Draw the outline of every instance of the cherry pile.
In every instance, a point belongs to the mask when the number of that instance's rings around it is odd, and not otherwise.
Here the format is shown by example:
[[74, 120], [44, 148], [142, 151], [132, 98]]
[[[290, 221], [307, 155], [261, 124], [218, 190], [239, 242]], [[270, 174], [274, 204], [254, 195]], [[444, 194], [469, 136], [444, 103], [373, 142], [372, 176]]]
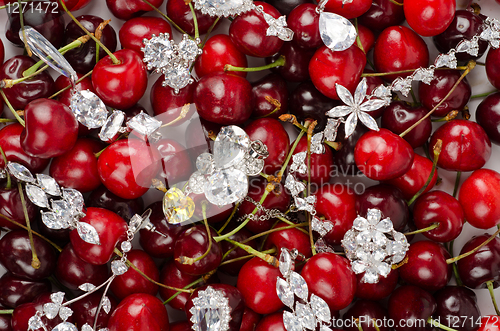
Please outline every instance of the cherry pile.
[[[333, 251], [318, 252], [313, 243], [321, 236], [312, 231], [310, 214], [291, 211], [292, 197], [284, 185], [291, 156], [310, 150], [311, 136], [326, 128], [329, 110], [342, 104], [335, 85], [340, 84], [353, 93], [362, 78], [367, 78], [368, 92], [433, 63], [436, 55], [456, 47], [460, 41], [480, 34], [486, 16], [500, 17], [500, 1], [485, 0], [478, 4], [452, 0], [401, 0], [328, 0], [324, 11], [337, 13], [354, 22], [360, 38], [345, 51], [334, 52], [324, 45], [320, 35], [317, 3], [312, 0], [276, 0], [254, 1], [265, 12], [276, 18], [286, 14], [288, 27], [295, 33], [292, 42], [266, 35], [267, 25], [261, 13], [253, 10], [229, 19], [212, 17], [195, 10], [197, 18], [184, 0], [67, 0], [55, 10], [29, 16], [21, 23], [20, 14], [10, 13], [4, 5], [18, 0], [0, 0], [0, 21], [7, 23], [0, 38], [0, 170], [7, 161], [21, 163], [33, 173], [49, 173], [59, 185], [81, 191], [85, 197], [86, 216], [81, 219], [98, 229], [101, 246], [82, 241], [75, 230], [52, 230], [42, 223], [39, 208], [27, 199], [25, 189], [11, 177], [0, 179], [0, 265], [6, 270], [0, 278], [0, 330], [27, 331], [29, 318], [51, 301], [50, 293], [65, 291], [67, 301], [81, 294], [80, 284], [102, 285], [111, 275], [110, 265], [126, 236], [127, 224], [133, 216], [151, 208], [151, 222], [157, 232], [141, 229], [127, 258], [132, 268], [114, 279], [109, 288], [110, 312], [96, 313], [103, 293], [98, 291], [72, 304], [70, 322], [79, 328], [86, 323], [110, 330], [192, 331], [194, 298], [209, 287], [229, 297], [231, 331], [284, 331], [283, 311], [287, 309], [277, 295], [278, 261], [282, 248], [299, 251], [295, 270], [305, 279], [309, 292], [323, 298], [337, 321], [359, 321], [333, 329], [372, 331], [425, 331], [435, 327], [450, 331], [500, 331], [495, 292], [500, 283], [500, 168], [498, 164], [500, 135], [500, 51], [481, 39], [477, 56], [457, 52], [458, 68], [437, 68], [431, 84], [414, 83], [409, 98], [393, 92], [392, 104], [369, 113], [376, 119], [381, 130], [373, 131], [359, 123], [351, 136], [345, 137], [342, 123], [336, 141], [325, 144], [324, 154], [309, 154], [307, 174], [296, 176], [316, 198], [316, 216], [333, 227], [321, 238]], [[221, 208], [209, 203], [203, 194], [190, 194], [196, 204], [192, 223], [169, 224], [162, 209], [162, 194], [172, 187], [182, 188], [196, 168], [194, 160], [202, 153], [212, 151], [213, 140], [223, 125], [240, 125], [253, 141], [260, 140], [270, 151], [262, 173], [250, 179], [248, 197], [288, 216], [258, 220], [266, 211], [261, 209], [240, 229], [241, 221], [257, 207], [248, 200]], [[37, 57], [29, 57], [19, 36], [21, 24], [32, 25], [57, 48], [83, 40], [63, 54], [78, 74], [81, 89], [94, 91], [110, 109], [124, 110], [127, 120], [144, 111], [168, 124], [160, 141], [151, 143], [132, 135], [122, 135], [108, 144], [97, 139], [98, 132], [79, 124], [69, 107], [71, 95], [69, 79], [39, 65]], [[365, 217], [371, 208], [379, 209], [411, 243], [405, 259], [375, 284], [362, 282], [363, 273], [355, 274], [340, 244], [358, 215]], [[163, 85], [164, 76], [148, 72], [143, 61], [143, 41], [161, 33], [179, 41], [183, 33], [202, 38], [202, 51], [192, 67], [195, 82], [178, 91]], [[62, 319], [42, 317], [46, 330], [52, 330]], [[394, 326], [368, 324], [370, 319], [394, 321]], [[401, 326], [400, 322], [426, 320], [425, 325]], [[99, 39], [99, 44], [87, 37], [87, 31]], [[181, 115], [184, 106], [192, 104], [189, 112]]]

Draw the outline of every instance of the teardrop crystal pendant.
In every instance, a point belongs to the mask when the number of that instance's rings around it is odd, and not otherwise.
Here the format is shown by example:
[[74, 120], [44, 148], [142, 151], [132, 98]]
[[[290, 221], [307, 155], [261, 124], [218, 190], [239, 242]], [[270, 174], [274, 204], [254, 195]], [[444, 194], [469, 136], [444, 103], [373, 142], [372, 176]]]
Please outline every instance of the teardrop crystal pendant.
[[355, 26], [347, 19], [337, 14], [329, 12], [320, 12], [319, 25], [320, 35], [325, 45], [333, 51], [342, 51], [347, 49], [354, 44], [357, 35]]

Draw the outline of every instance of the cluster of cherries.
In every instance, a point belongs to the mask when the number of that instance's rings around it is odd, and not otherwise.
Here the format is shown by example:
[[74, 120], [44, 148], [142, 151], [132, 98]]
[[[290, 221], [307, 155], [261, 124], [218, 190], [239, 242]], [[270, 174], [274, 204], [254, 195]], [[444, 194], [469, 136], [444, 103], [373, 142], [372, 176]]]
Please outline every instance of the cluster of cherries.
[[[308, 172], [297, 176], [316, 197], [316, 217], [334, 226], [321, 239], [335, 251], [317, 252], [314, 244], [319, 234], [311, 231], [309, 215], [293, 214], [291, 194], [283, 186], [291, 155], [309, 151], [311, 136], [326, 127], [328, 110], [340, 104], [336, 83], [353, 92], [362, 78], [366, 76], [369, 91], [430, 64], [429, 48], [422, 37], [429, 37], [442, 54], [480, 33], [485, 17], [475, 3], [459, 11], [454, 0], [328, 0], [324, 9], [354, 21], [359, 39], [347, 50], [335, 52], [324, 45], [320, 35], [318, 6], [311, 0], [268, 0], [254, 3], [275, 18], [286, 15], [288, 27], [295, 33], [292, 42], [265, 35], [268, 27], [260, 11], [252, 10], [231, 19], [228, 34], [210, 34], [222, 20], [193, 10], [185, 0], [105, 0], [110, 12], [123, 23], [117, 34], [104, 16], [84, 15], [68, 20], [70, 13], [88, 6], [91, 0], [64, 0], [56, 14], [51, 10], [29, 16], [11, 12], [5, 38], [0, 39], [0, 104], [4, 109], [0, 131], [0, 170], [10, 161], [20, 163], [34, 173], [47, 172], [62, 186], [85, 193], [85, 216], [80, 221], [89, 223], [97, 230], [101, 245], [85, 243], [75, 230], [50, 230], [40, 219], [39, 208], [30, 202], [23, 187], [12, 178], [0, 179], [0, 263], [7, 271], [0, 280], [0, 330], [27, 331], [29, 318], [51, 301], [51, 292], [64, 291], [68, 300], [78, 294], [81, 283], [102, 284], [110, 277], [110, 262], [117, 257], [117, 247], [127, 239], [127, 221], [149, 208], [155, 232], [142, 228], [138, 245], [126, 255], [132, 267], [110, 283], [111, 312], [97, 312], [102, 294], [99, 290], [70, 305], [73, 313], [67, 321], [79, 327], [96, 322], [97, 329], [185, 331], [194, 329], [191, 309], [198, 292], [211, 287], [229, 297], [231, 331], [284, 331], [283, 312], [285, 306], [277, 295], [278, 261], [282, 247], [301, 253], [294, 269], [305, 279], [309, 292], [323, 299], [337, 319], [394, 320], [396, 331], [425, 331], [433, 326], [462, 331], [500, 330], [500, 321], [492, 316], [481, 316], [473, 289], [487, 288], [492, 292], [500, 283], [500, 232], [473, 237], [461, 249], [460, 256], [453, 258], [453, 242], [461, 233], [465, 222], [478, 229], [490, 229], [500, 224], [500, 172], [482, 168], [492, 155], [492, 142], [500, 145], [500, 92], [485, 96], [471, 121], [467, 105], [473, 93], [466, 76], [488, 49], [484, 64], [490, 84], [500, 90], [500, 51], [480, 40], [477, 56], [459, 53], [457, 69], [436, 69], [431, 84], [420, 83], [411, 103], [397, 98], [388, 106], [369, 113], [380, 122], [380, 131], [367, 130], [360, 123], [352, 135], [344, 139], [342, 124], [336, 142], [325, 144], [324, 154], [308, 154]], [[252, 140], [261, 140], [270, 151], [262, 174], [251, 179], [248, 197], [262, 204], [263, 210], [248, 200], [221, 208], [207, 202], [203, 194], [193, 194], [196, 224], [170, 224], [158, 200], [146, 207], [142, 196], [154, 185], [159, 191], [182, 186], [196, 169], [193, 161], [202, 153], [211, 151], [214, 136], [226, 125], [241, 125]], [[69, 107], [71, 98], [70, 80], [62, 75], [55, 80], [32, 56], [20, 55], [5, 60], [2, 40], [24, 48], [19, 32], [21, 24], [33, 26], [58, 49], [77, 40], [83, 41], [63, 54], [79, 76], [78, 87], [94, 91], [109, 108], [123, 110], [129, 119], [143, 111], [161, 117], [163, 122], [186, 126], [185, 146], [173, 139], [162, 138], [154, 143], [125, 133], [107, 145], [97, 138], [97, 132], [80, 125]], [[417, 233], [423, 234], [411, 244], [405, 260], [374, 285], [362, 282], [363, 273], [355, 274], [340, 245], [358, 214], [364, 217], [371, 208], [379, 209], [410, 242]], [[193, 66], [196, 81], [177, 92], [158, 77], [150, 91], [150, 106], [137, 104], [146, 92], [150, 76], [143, 61], [143, 40], [159, 34], [172, 34], [172, 27], [191, 36], [200, 35], [202, 51]], [[457, 188], [453, 194], [440, 190], [437, 168], [457, 172]], [[344, 180], [359, 174], [380, 182], [357, 194]], [[247, 214], [263, 215], [274, 208], [293, 218], [248, 219], [244, 228], [235, 230]], [[388, 331], [392, 328], [360, 322], [344, 330]], [[184, 320], [171, 322], [165, 305], [187, 313]], [[247, 71], [271, 70], [258, 81], [248, 82]], [[301, 135], [296, 142], [285, 129], [283, 121], [291, 122]], [[248, 68], [248, 57], [265, 58], [266, 67]], [[44, 330], [51, 330], [63, 320], [43, 318]], [[184, 105], [195, 104], [199, 118], [191, 112], [181, 114]], [[428, 324], [400, 326], [398, 322], [423, 319]], [[459, 187], [461, 172], [473, 172]], [[142, 15], [156, 9], [163, 17]], [[90, 31], [99, 41], [83, 39]], [[0, 0], [0, 5], [17, 2]]]

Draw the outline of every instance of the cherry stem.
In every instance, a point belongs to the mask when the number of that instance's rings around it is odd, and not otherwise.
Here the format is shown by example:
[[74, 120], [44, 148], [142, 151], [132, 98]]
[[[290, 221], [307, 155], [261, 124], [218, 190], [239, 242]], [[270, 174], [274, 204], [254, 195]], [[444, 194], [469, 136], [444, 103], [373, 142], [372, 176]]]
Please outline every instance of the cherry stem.
[[362, 52], [366, 54], [366, 51], [365, 51], [360, 39], [359, 34], [358, 26], [358, 22], [357, 18], [354, 18], [354, 24], [356, 32], [356, 41], [357, 45], [362, 51]]
[[263, 116], [257, 117], [257, 119], [261, 118], [265, 118], [270, 116], [280, 110], [282, 106], [280, 102], [277, 100], [273, 98], [268, 95], [265, 96], [266, 101], [270, 103], [271, 105], [275, 106], [275, 109], [271, 112]]
[[433, 317], [429, 317], [427, 321], [427, 323], [431, 324], [433, 326], [441, 329], [447, 331], [458, 331], [454, 329], [444, 325], [433, 319], [431, 318]]
[[400, 3], [394, 0], [388, 0], [391, 2], [399, 6], [403, 6], [404, 4], [405, 3]]
[[[405, 70], [389, 72], [385, 72], [377, 73], [378, 72], [372, 73], [364, 73], [360, 76], [362, 77], [378, 77], [392, 75], [398, 75], [408, 73], [412, 73], [418, 69], [407, 69]], [[451, 70], [465, 70], [469, 67], [467, 66], [458, 66], [455, 68]], [[435, 68], [435, 70], [450, 70], [450, 68]]]
[[78, 26], [92, 39], [109, 55], [114, 65], [120, 64], [120, 62], [112, 52], [97, 38], [84, 27], [67, 8], [63, 0], [58, 1], [61, 5], [63, 9]]
[[329, 146], [336, 151], [340, 150], [342, 147], [342, 143], [340, 142], [334, 142], [324, 141], [325, 144]]
[[187, 103], [183, 106], [182, 107], [181, 112], [178, 117], [173, 120], [170, 122], [162, 125], [161, 128], [166, 127], [174, 124], [186, 117], [186, 116], [190, 109], [191, 104], [189, 103]]
[[21, 0], [17, 0], [19, 8], [23, 8], [23, 9], [19, 11], [20, 13], [19, 17], [20, 21], [20, 28], [22, 32], [23, 40], [24, 45], [27, 52], [28, 56], [32, 57], [32, 52], [27, 42], [26, 34], [24, 28], [24, 8], [21, 5]]
[[288, 122], [291, 123], [297, 127], [301, 130], [305, 132], [307, 132], [307, 128], [299, 123], [295, 115], [289, 114], [284, 114], [280, 116], [279, 115], [279, 119], [284, 122]]
[[455, 183], [454, 185], [453, 196], [455, 199], [458, 192], [458, 189], [460, 182], [462, 172], [458, 171], [456, 177]]
[[[307, 134], [307, 173], [308, 177], [307, 184], [307, 191], [308, 195], [310, 194], [311, 190], [311, 150], [310, 151], [311, 144], [311, 140], [313, 133], [313, 131], [317, 124], [317, 121], [313, 121], [308, 127]], [[312, 229], [312, 217], [311, 213], [307, 213], [307, 217], [309, 225], [309, 236], [312, 253], [314, 256], [316, 253], [313, 236]]]
[[[146, 0], [141, 0], [148, 5], [155, 11], [158, 13], [173, 26], [180, 32], [183, 34], [188, 34], [180, 27], [171, 19], [165, 14], [162, 12], [156, 7], [148, 1]], [[189, 37], [192, 39], [193, 39], [190, 35]]]
[[438, 223], [433, 223], [433, 224], [425, 228], [419, 229], [415, 231], [404, 233], [405, 236], [415, 235], [416, 234], [428, 232], [433, 230], [439, 227], [440, 224]]
[[191, 0], [188, 4], [190, 8], [193, 18], [193, 22], [195, 33], [195, 34], [194, 38], [197, 39], [199, 38], [199, 32], [198, 23], [195, 11], [193, 6], [191, 2]]
[[432, 119], [431, 122], [448, 122], [454, 119], [458, 116], [459, 112], [460, 111], [454, 110], [452, 110], [444, 117], [437, 119]]
[[497, 304], [494, 292], [493, 281], [492, 282], [491, 280], [486, 282], [487, 287], [491, 297], [492, 301], [496, 314], [500, 316], [500, 311]]
[[[204, 280], [203, 277], [200, 277], [200, 278], [185, 286], [183, 289], [189, 289], [195, 285], [203, 281]], [[167, 300], [163, 302], [164, 305], [168, 303], [176, 297], [181, 293], [183, 293], [180, 291], [178, 291], [169, 298]]]
[[360, 323], [358, 318], [357, 318], [353, 321], [355, 321], [356, 327], [357, 327], [359, 331], [364, 331], [361, 325], [361, 323]]
[[25, 127], [25, 122], [19, 115], [15, 110], [5, 95], [3, 91], [4, 90], [0, 88], [0, 94], [2, 97], [5, 103], [14, 116], [20, 124], [24, 127]]
[[259, 258], [265, 261], [269, 264], [275, 267], [279, 266], [279, 261], [274, 256], [258, 251], [252, 247], [235, 241], [228, 238], [225, 239], [225, 240], [240, 248], [244, 250], [250, 254]]
[[240, 205], [241, 204], [236, 204], [234, 207], [232, 212], [228, 219], [226, 221], [224, 225], [217, 231], [219, 234], [223, 232], [223, 231], [228, 225], [234, 216]]
[[[73, 86], [71, 83], [70, 85], [68, 85], [62, 89], [58, 91], [51, 96], [50, 95], [49, 99], [53, 99], [54, 98], [63, 92], [74, 87]], [[91, 71], [87, 73], [76, 81], [75, 84], [76, 85], [92, 74], [93, 70], [91, 70]]]
[[374, 327], [376, 331], [380, 331], [380, 329], [377, 325], [377, 320], [374, 318], [372, 318], [373, 324], [372, 324]]
[[433, 152], [434, 156], [431, 172], [426, 182], [422, 188], [408, 201], [408, 205], [410, 205], [425, 191], [432, 180], [433, 177], [437, 167], [437, 163], [442, 149], [442, 140], [440, 139], [439, 138], [433, 148]]
[[257, 67], [247, 68], [249, 67], [236, 67], [229, 64], [224, 65], [224, 71], [228, 71], [249, 72], [256, 72], [265, 70], [280, 66], [283, 66], [285, 63], [285, 58], [282, 54], [277, 60], [269, 64], [263, 66]]
[[4, 118], [0, 118], [0, 123], [6, 123], [17, 122], [17, 120], [13, 119]]
[[[458, 268], [456, 263], [452, 263], [452, 266], [455, 278], [458, 286], [463, 286], [463, 283], [458, 272]], [[449, 243], [448, 251], [451, 256], [455, 255], [454, 254], [453, 252], [454, 240], [451, 240]]]
[[207, 234], [207, 238], [209, 239], [209, 243], [207, 249], [204, 253], [204, 254], [196, 258], [191, 258], [183, 256], [181, 256], [175, 260], [183, 264], [191, 265], [196, 262], [201, 260], [207, 256], [211, 250], [212, 246], [211, 232], [208, 223], [206, 213], [207, 204], [205, 200], [202, 204], [202, 213], [205, 226]]
[[[8, 190], [11, 189], [11, 178], [9, 173], [6, 169], [5, 171], [7, 178], [7, 180], [6, 187], [4, 187]], [[0, 152], [4, 161], [5, 166], [7, 165], [8, 161], [4, 152], [1, 146], [0, 147]]]
[[488, 96], [499, 91], [500, 90], [492, 90], [494, 91], [487, 92], [480, 94], [473, 95], [469, 98], [471, 99], [480, 98]]
[[474, 253], [484, 246], [490, 242], [494, 239], [495, 239], [498, 234], [500, 234], [500, 229], [498, 229], [495, 233], [490, 236], [489, 238], [479, 245], [470, 251], [467, 252], [456, 257], [451, 258], [446, 260], [446, 263], [449, 264], [453, 263]]
[[450, 90], [440, 102], [424, 116], [419, 120], [402, 133], [401, 132], [400, 137], [403, 137], [426, 119], [437, 109], [446, 101], [465, 77], [475, 66], [475, 62], [476, 61], [472, 60], [468, 62], [468, 63], [465, 70]]
[[8, 309], [4, 310], [0, 310], [0, 314], [6, 314], [4, 315], [10, 314], [8, 315], [13, 314], [13, 311], [15, 310], [11, 309], [10, 310]]
[[31, 266], [35, 269], [39, 269], [41, 265], [40, 261], [36, 253], [36, 251], [33, 238], [33, 234], [31, 229], [31, 225], [27, 210], [26, 203], [23, 192], [21, 183], [19, 181], [18, 184], [18, 188], [25, 218], [29, 237], [31, 248], [32, 255], [32, 259]]
[[[236, 262], [254, 257], [255, 256], [251, 254], [249, 255], [239, 257], [229, 260], [224, 261], [218, 266], [220, 266]], [[276, 247], [274, 247], [268, 250], [260, 252], [262, 253], [267, 254], [274, 254], [276, 251]]]
[[213, 24], [210, 27], [207, 32], [204, 40], [200, 47], [202, 50], [209, 38], [211, 33], [219, 21], [220, 19], [220, 17], [217, 17]]

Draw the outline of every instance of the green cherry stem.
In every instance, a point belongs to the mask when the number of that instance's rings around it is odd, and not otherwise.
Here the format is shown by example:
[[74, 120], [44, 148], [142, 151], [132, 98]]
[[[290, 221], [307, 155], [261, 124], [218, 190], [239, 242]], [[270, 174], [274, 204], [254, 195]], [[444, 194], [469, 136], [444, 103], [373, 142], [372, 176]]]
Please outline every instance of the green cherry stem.
[[213, 24], [212, 24], [208, 30], [204, 39], [200, 47], [202, 50], [209, 38], [211, 33], [219, 21], [220, 19], [220, 17], [217, 17]]
[[424, 233], [435, 229], [439, 227], [439, 223], [434, 223], [428, 227], [420, 229], [419, 229], [415, 231], [404, 233], [405, 236], [416, 235], [414, 234]]
[[[463, 286], [463, 283], [458, 272], [458, 268], [456, 262], [452, 263], [452, 266], [455, 278], [458, 286]], [[455, 255], [453, 253], [454, 240], [451, 240], [449, 244], [449, 248], [448, 251], [450, 255], [451, 256]]]
[[494, 91], [486, 92], [481, 94], [473, 95], [470, 97], [470, 99], [481, 98], [488, 96], [499, 91], [500, 90], [492, 90]]
[[224, 71], [228, 71], [249, 72], [256, 72], [265, 70], [284, 65], [286, 60], [284, 56], [282, 54], [277, 60], [269, 64], [263, 66], [257, 67], [253, 67], [249, 68], [245, 67], [236, 67], [229, 64], [224, 65]]
[[[229, 260], [223, 261], [220, 265], [220, 266], [247, 259], [252, 258], [255, 256], [251, 254], [250, 254], [248, 255], [247, 255], [236, 258]], [[267, 254], [273, 254], [276, 252], [276, 248], [274, 247], [268, 250], [260, 252], [262, 253]]]
[[241, 204], [235, 204], [234, 208], [233, 209], [231, 214], [224, 224], [217, 232], [219, 234], [223, 232], [223, 231], [228, 225], [233, 218], [237, 211], [240, 205]]
[[429, 317], [427, 321], [427, 322], [433, 326], [441, 329], [447, 331], [458, 331], [454, 329], [444, 325], [433, 319], [431, 318], [433, 317]]
[[[6, 188], [7, 190], [11, 189], [11, 179], [10, 175], [8, 171], [5, 171], [7, 178]], [[5, 166], [7, 165], [8, 161], [6, 157], [6, 155], [3, 150], [1, 146], [0, 147], [0, 152], [4, 161]]]
[[[201, 277], [191, 283], [182, 288], [186, 290], [191, 288], [197, 284], [203, 282], [204, 279], [205, 278]], [[169, 298], [165, 301], [163, 303], [164, 305], [170, 302], [171, 301], [180, 294], [182, 293], [182, 291], [178, 291]]]
[[3, 91], [4, 90], [0, 88], [0, 94], [2, 97], [5, 103], [9, 109], [15, 117], [20, 124], [24, 127], [25, 127], [25, 122], [19, 115], [13, 107], [5, 95]]
[[195, 11], [191, 1], [190, 0], [188, 5], [189, 5], [193, 18], [193, 22], [195, 33], [195, 34], [194, 38], [197, 39], [199, 38], [199, 30], [198, 23]]
[[[311, 140], [313, 133], [313, 131], [317, 124], [317, 121], [313, 121], [308, 127], [307, 134], [307, 173], [308, 177], [307, 184], [307, 191], [309, 195], [311, 191], [311, 149], [310, 151], [311, 144]], [[307, 218], [309, 225], [309, 236], [312, 253], [314, 256], [316, 253], [313, 236], [312, 223], [312, 217], [311, 213], [307, 213]]]
[[[62, 89], [58, 91], [49, 97], [49, 99], [52, 99], [56, 97], [63, 92], [67, 90], [72, 88], [73, 87], [70, 83], [70, 85], [68, 85]], [[90, 71], [84, 75], [79, 79], [75, 82], [75, 86], [76, 85], [86, 78], [90, 76], [92, 74], [93, 70]]]
[[[364, 73], [360, 76], [362, 77], [381, 77], [391, 75], [399, 75], [408, 73], [412, 73], [418, 69], [407, 69], [405, 70], [389, 72], [384, 72]], [[451, 70], [466, 70], [468, 66], [457, 66], [456, 68]], [[435, 68], [435, 70], [450, 70], [450, 68]]]
[[482, 243], [473, 249], [465, 253], [455, 257], [447, 259], [446, 262], [447, 264], [451, 264], [474, 253], [484, 246], [490, 242], [494, 239], [500, 234], [500, 228], [486, 240]]
[[263, 252], [258, 251], [252, 247], [248, 245], [242, 244], [233, 240], [226, 238], [225, 240], [238, 247], [244, 250], [250, 254], [257, 257], [276, 267], [279, 265], [279, 261], [275, 257], [270, 255]]
[[487, 287], [491, 297], [492, 301], [496, 314], [500, 316], [500, 311], [497, 304], [494, 292], [493, 280], [492, 282], [491, 280], [486, 282]]
[[[155, 11], [159, 14], [172, 25], [176, 29], [182, 34], [188, 34], [180, 27], [170, 18], [160, 10], [148, 1], [146, 0], [141, 0], [148, 5]], [[193, 39], [191, 36], [189, 37], [192, 39]]]
[[15, 310], [11, 309], [7, 309], [3, 310], [0, 310], [0, 314], [10, 315], [14, 313], [12, 312]]
[[35, 269], [39, 269], [41, 265], [40, 261], [37, 255], [35, 247], [33, 238], [33, 234], [30, 221], [27, 210], [26, 203], [23, 192], [21, 183], [19, 181], [18, 183], [18, 188], [25, 218], [29, 237], [31, 248], [32, 255], [32, 259], [31, 266]]
[[354, 24], [356, 31], [356, 42], [358, 47], [366, 54], [366, 51], [365, 51], [361, 42], [361, 40], [359, 36], [358, 22], [357, 18], [354, 18]]

